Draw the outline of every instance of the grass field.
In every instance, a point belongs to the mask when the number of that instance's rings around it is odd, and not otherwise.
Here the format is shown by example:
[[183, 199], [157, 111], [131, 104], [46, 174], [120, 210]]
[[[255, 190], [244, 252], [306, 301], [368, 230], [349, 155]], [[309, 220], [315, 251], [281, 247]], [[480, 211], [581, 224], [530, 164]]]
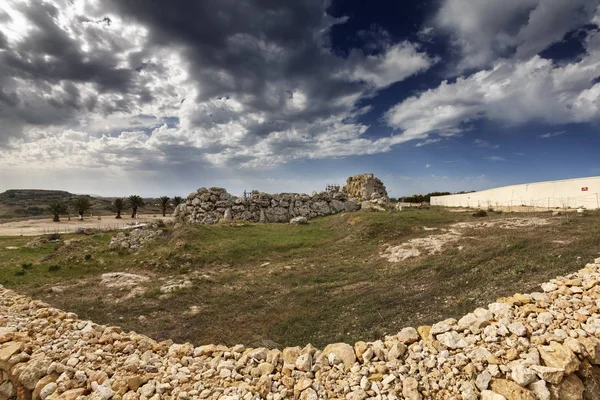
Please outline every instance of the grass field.
[[[466, 228], [459, 243], [447, 245], [443, 252], [391, 263], [379, 256], [385, 244], [398, 245], [412, 238], [423, 237], [440, 232], [422, 229], [444, 227], [457, 222], [491, 221], [524, 215], [504, 213], [476, 219], [468, 213], [453, 213], [440, 209], [384, 213], [357, 213], [337, 215], [313, 220], [306, 226], [283, 224], [244, 224], [186, 227], [168, 233], [134, 255], [108, 251], [109, 234], [63, 236], [61, 241], [34, 248], [24, 247], [31, 238], [13, 237], [0, 239], [0, 283], [99, 323], [119, 325], [157, 338], [191, 342], [279, 346], [311, 344], [321, 346], [329, 342], [375, 339], [408, 326], [427, 324], [448, 317], [456, 317], [505, 295], [536, 290], [539, 284], [554, 276], [579, 269], [600, 254], [600, 213], [590, 212], [585, 217], [569, 216], [554, 217], [536, 212], [536, 217], [547, 218], [550, 224], [515, 229], [489, 228]], [[128, 290], [107, 288], [99, 284], [101, 273], [120, 271], [151, 276], [143, 294], [129, 299], [124, 298]], [[191, 280], [192, 286], [167, 295], [160, 293], [159, 286], [170, 279]], [[195, 313], [188, 312], [195, 305]]]

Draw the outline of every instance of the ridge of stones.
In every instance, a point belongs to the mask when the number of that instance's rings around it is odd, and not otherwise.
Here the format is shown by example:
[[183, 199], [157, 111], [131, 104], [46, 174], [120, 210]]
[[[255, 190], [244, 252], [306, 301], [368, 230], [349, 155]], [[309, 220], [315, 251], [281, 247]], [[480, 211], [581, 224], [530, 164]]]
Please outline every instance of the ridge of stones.
[[457, 320], [450, 318], [429, 326], [409, 327], [375, 342], [333, 343], [320, 350], [310, 345], [282, 349], [250, 348], [243, 346], [175, 344], [171, 341], [158, 342], [138, 333], [124, 331], [118, 327], [99, 325], [7, 289], [0, 289], [0, 399], [113, 399], [117, 400], [176, 399], [320, 399], [493, 399], [497, 400], [598, 399], [600, 392], [600, 257], [577, 272], [553, 279], [541, 285], [541, 291], [498, 299], [486, 308], [479, 308]]

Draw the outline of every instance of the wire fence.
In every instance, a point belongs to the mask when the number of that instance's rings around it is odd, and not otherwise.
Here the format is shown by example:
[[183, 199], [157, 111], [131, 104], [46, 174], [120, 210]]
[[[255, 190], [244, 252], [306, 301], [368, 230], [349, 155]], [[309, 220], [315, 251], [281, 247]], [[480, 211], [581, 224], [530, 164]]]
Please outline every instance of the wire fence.
[[78, 221], [74, 223], [71, 221], [63, 221], [67, 224], [60, 223], [56, 223], [56, 226], [28, 226], [26, 225], [19, 228], [21, 236], [43, 235], [54, 234], [65, 234], [78, 233], [86, 230], [109, 231], [114, 231], [132, 229], [142, 226], [149, 223], [156, 222], [159, 218], [143, 218], [145, 219], [130, 220], [119, 222], [113, 222], [109, 223], [101, 222], [93, 223], [90, 221]]

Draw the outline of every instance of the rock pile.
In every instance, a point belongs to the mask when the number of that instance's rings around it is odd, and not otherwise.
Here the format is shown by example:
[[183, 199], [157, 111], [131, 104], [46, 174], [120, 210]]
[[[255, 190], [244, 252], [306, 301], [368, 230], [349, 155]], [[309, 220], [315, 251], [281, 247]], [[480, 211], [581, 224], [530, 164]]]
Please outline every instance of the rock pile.
[[269, 194], [253, 190], [247, 197], [234, 197], [222, 188], [201, 188], [189, 195], [186, 202], [179, 205], [175, 210], [173, 215], [178, 222], [209, 224], [215, 224], [222, 220], [228, 221], [237, 220], [255, 222], [287, 222], [298, 216], [309, 218], [359, 210], [360, 204], [348, 198], [346, 194], [340, 191], [320, 192], [312, 195], [291, 193]]
[[170, 341], [158, 342], [139, 334], [80, 320], [72, 313], [64, 312], [9, 290], [0, 289], [0, 399], [113, 399], [117, 400], [174, 399], [273, 399], [298, 398], [302, 400], [331, 399], [492, 399], [496, 400], [599, 399], [600, 392], [600, 258], [578, 272], [543, 283], [541, 292], [503, 298], [485, 308], [479, 308], [459, 319], [448, 319], [430, 326], [402, 329], [399, 333], [374, 342], [357, 342], [352, 346], [342, 343], [331, 344], [320, 350], [310, 345], [283, 349], [247, 348], [242, 345], [233, 346], [174, 344]]
[[364, 201], [382, 199], [388, 202], [388, 196], [386, 188], [381, 180], [377, 178], [372, 174], [360, 174], [362, 175], [357, 175], [347, 178], [347, 185], [342, 189], [351, 198], [360, 201]]
[[122, 249], [131, 252], [138, 251], [145, 244], [164, 234], [164, 231], [160, 230], [152, 230], [141, 228], [132, 229], [129, 233], [120, 232], [115, 236], [112, 237], [109, 243], [109, 249], [114, 250]]

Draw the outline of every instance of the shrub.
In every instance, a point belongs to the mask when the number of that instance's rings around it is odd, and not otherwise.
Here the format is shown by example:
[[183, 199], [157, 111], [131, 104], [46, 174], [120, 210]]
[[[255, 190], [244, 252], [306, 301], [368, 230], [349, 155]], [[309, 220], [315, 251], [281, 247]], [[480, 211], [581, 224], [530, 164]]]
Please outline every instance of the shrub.
[[61, 239], [61, 235], [57, 233], [53, 233], [48, 235], [48, 239], [49, 241], [53, 241], [60, 240]]
[[16, 276], [24, 276], [26, 272], [25, 269], [19, 269], [21, 270], [17, 270], [15, 273]]
[[481, 209], [479, 211], [478, 209], [475, 213], [471, 214], [475, 217], [486, 217], [488, 215], [486, 211]]
[[51, 272], [57, 271], [61, 269], [61, 266], [59, 265], [51, 265], [48, 267], [48, 271]]
[[491, 207], [490, 206], [487, 210], [487, 212], [494, 212], [494, 209]]
[[90, 254], [86, 254], [84, 257], [85, 261], [88, 261], [92, 259], [92, 255]]
[[29, 269], [31, 268], [33, 264], [31, 263], [22, 263], [21, 266], [25, 271], [25, 269]]

